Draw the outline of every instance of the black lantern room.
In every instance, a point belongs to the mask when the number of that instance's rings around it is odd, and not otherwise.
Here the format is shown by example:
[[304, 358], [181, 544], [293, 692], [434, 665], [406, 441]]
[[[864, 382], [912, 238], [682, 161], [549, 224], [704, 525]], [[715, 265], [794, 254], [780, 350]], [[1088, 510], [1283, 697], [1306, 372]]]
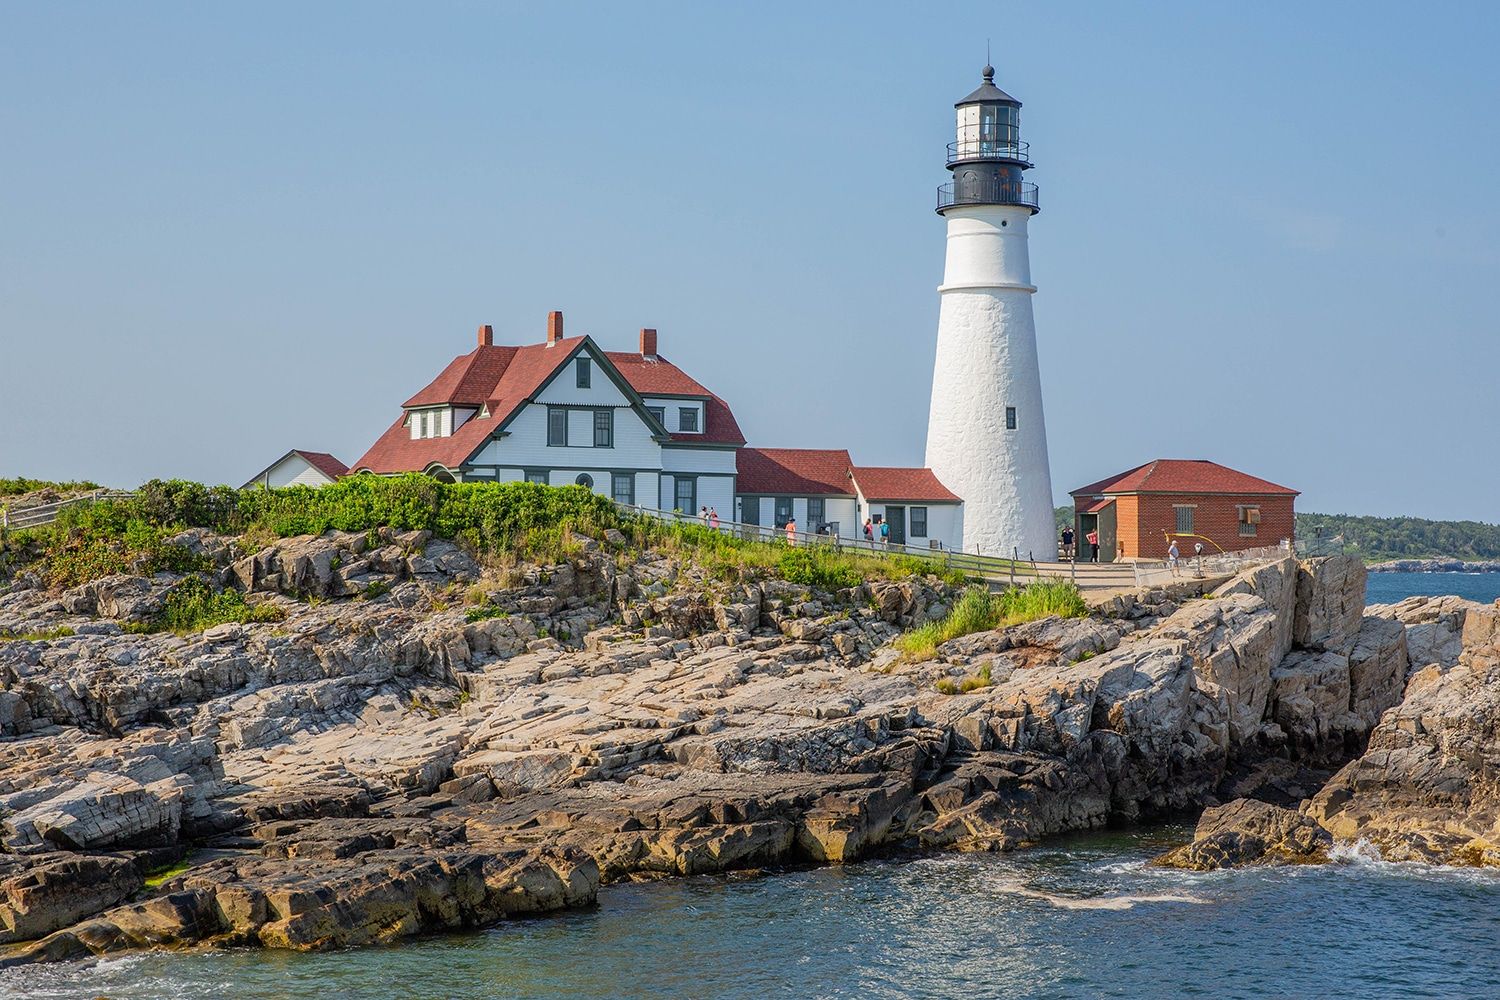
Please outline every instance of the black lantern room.
[[940, 187], [937, 211], [941, 214], [956, 206], [979, 205], [1016, 205], [1029, 208], [1033, 214], [1038, 211], [1037, 186], [1022, 180], [1022, 172], [1034, 166], [1029, 159], [1029, 145], [1020, 139], [1020, 102], [994, 85], [994, 67], [985, 66], [981, 86], [956, 104], [956, 140], [948, 145], [948, 168], [953, 174], [953, 182]]

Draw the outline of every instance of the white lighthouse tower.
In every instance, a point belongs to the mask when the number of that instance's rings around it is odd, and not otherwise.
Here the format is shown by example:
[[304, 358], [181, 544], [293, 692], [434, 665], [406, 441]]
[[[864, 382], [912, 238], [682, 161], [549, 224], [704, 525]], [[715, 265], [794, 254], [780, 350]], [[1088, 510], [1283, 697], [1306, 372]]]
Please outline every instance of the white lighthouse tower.
[[947, 219], [947, 246], [925, 460], [940, 480], [964, 500], [964, 546], [967, 551], [1054, 561], [1056, 549], [1050, 475], [1032, 306], [1027, 227], [1038, 206], [1036, 185], [1022, 181], [1023, 171], [1031, 167], [1028, 145], [1019, 139], [1019, 102], [994, 86], [994, 68], [985, 66], [982, 85], [957, 104], [956, 141], [948, 146], [948, 166], [954, 180], [940, 188], [937, 211]]

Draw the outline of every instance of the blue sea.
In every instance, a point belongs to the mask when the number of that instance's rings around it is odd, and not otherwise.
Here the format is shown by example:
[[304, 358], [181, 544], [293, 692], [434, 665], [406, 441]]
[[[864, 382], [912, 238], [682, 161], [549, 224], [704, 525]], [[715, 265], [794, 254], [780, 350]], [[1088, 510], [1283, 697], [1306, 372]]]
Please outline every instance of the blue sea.
[[949, 855], [750, 876], [706, 877], [608, 888], [594, 909], [375, 949], [309, 954], [250, 951], [144, 954], [84, 964], [21, 969], [0, 980], [3, 996], [59, 998], [255, 998], [654, 998], [1151, 997], [1486, 997], [1500, 990], [1500, 875], [1383, 863], [1352, 853], [1330, 866], [1189, 873], [1153, 869], [1146, 861], [1190, 833], [1183, 827], [1063, 838], [1008, 855]]
[[[1156, 869], [1147, 860], [1188, 838], [1188, 826], [1073, 836], [1007, 855], [949, 855], [869, 861], [838, 867], [607, 886], [594, 909], [370, 949], [307, 955], [253, 950], [150, 953], [0, 973], [0, 997], [260, 1000], [458, 998], [872, 998], [1087, 997], [1324, 998], [1500, 997], [1500, 873], [1381, 862], [1355, 845], [1329, 866], [1188, 873]], [[1369, 600], [1386, 603], [1417, 593], [1455, 593], [1486, 602], [1500, 597], [1500, 575], [1370, 574]]]
[[1366, 604], [1380, 604], [1393, 603], [1413, 595], [1455, 595], [1483, 603], [1491, 603], [1500, 598], [1500, 573], [1370, 573], [1367, 580]]

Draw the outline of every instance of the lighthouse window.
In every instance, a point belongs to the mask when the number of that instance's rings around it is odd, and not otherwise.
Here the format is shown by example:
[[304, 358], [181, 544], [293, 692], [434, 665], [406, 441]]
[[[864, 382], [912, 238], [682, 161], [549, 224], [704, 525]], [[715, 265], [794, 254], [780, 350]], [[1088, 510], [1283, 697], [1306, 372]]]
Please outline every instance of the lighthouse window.
[[1008, 406], [1005, 410], [1005, 415], [1006, 429], [1013, 430], [1017, 428], [1017, 417], [1016, 408], [1012, 406]]

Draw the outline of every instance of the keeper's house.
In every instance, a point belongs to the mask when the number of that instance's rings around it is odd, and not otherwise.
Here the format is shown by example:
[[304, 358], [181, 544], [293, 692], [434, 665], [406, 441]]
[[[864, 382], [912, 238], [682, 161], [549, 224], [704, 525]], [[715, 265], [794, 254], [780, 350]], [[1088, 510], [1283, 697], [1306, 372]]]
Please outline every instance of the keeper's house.
[[1159, 459], [1072, 491], [1080, 558], [1088, 559], [1087, 533], [1098, 530], [1101, 561], [1165, 558], [1172, 538], [1179, 539], [1179, 551], [1186, 557], [1200, 541], [1208, 553], [1272, 546], [1293, 537], [1295, 499], [1299, 492], [1209, 461]]
[[962, 545], [962, 503], [926, 469], [860, 469], [845, 450], [749, 448], [727, 403], [659, 354], [656, 330], [641, 329], [638, 352], [603, 351], [589, 336], [564, 337], [562, 313], [549, 314], [544, 344], [495, 346], [491, 326], [480, 326], [475, 349], [453, 361], [431, 382], [403, 404], [400, 416], [351, 468], [351, 473], [395, 474], [418, 471], [445, 481], [532, 481], [555, 486], [578, 484], [626, 504], [692, 514], [709, 507], [722, 519], [780, 529], [794, 516], [797, 530], [860, 538], [865, 518], [889, 523], [889, 542], [936, 548]]

